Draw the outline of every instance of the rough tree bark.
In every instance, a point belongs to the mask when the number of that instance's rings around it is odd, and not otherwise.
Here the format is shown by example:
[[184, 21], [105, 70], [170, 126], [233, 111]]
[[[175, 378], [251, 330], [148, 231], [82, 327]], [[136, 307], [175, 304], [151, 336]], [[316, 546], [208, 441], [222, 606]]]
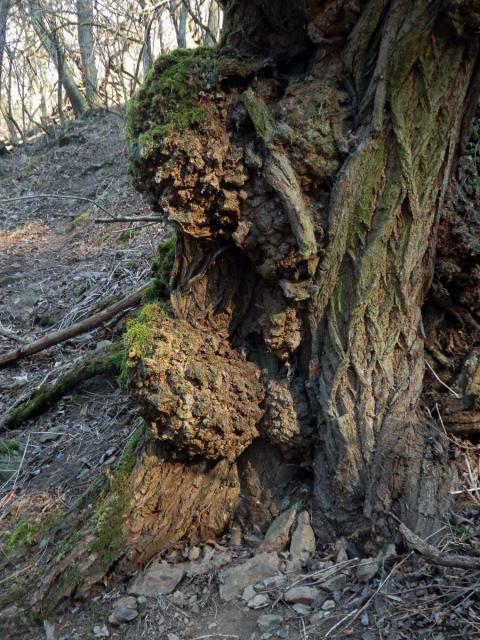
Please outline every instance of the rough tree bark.
[[[448, 508], [452, 481], [444, 438], [419, 405], [424, 373], [424, 344], [421, 309], [432, 278], [438, 222], [448, 180], [459, 154], [461, 138], [478, 99], [480, 2], [328, 1], [239, 0], [224, 3], [226, 32], [219, 51], [177, 52], [160, 59], [131, 104], [127, 131], [136, 183], [177, 228], [177, 244], [171, 296], [174, 318], [155, 306], [145, 308], [138, 331], [127, 333], [130, 369], [148, 430], [147, 441], [129, 482], [129, 500], [121, 518], [121, 543], [112, 555], [116, 573], [144, 562], [178, 538], [216, 535], [236, 517], [246, 526], [263, 527], [290, 500], [304, 499], [303, 488], [311, 490], [318, 537], [324, 540], [347, 534], [359, 544], [380, 546], [394, 527], [387, 513], [392, 512], [420, 535], [431, 534]], [[83, 570], [92, 582], [99, 572]]]

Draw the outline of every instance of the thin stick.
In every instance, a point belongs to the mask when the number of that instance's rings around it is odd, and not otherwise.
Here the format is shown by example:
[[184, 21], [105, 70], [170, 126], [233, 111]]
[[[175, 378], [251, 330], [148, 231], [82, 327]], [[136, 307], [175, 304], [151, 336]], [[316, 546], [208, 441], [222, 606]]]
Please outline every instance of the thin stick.
[[48, 198], [68, 200], [79, 200], [89, 202], [97, 207], [109, 216], [109, 218], [115, 220], [115, 216], [112, 214], [104, 207], [94, 200], [86, 197], [55, 194], [34, 194], [36, 195], [14, 197], [14, 198], [1, 199], [0, 204], [4, 204], [13, 202], [18, 201], [28, 200], [40, 198]]
[[450, 387], [444, 382], [443, 382], [428, 362], [425, 359], [425, 363], [436, 379], [448, 390], [457, 398], [460, 398], [459, 394], [457, 393]]
[[138, 289], [122, 300], [91, 316], [62, 330], [51, 333], [36, 341], [23, 345], [16, 349], [0, 356], [0, 368], [10, 365], [27, 356], [34, 354], [79, 335], [99, 326], [119, 313], [139, 302], [145, 292], [150, 287], [152, 280], [150, 282]]
[[159, 222], [166, 220], [164, 217], [156, 216], [124, 216], [122, 217], [112, 217], [111, 219], [99, 218], [95, 218], [94, 221], [96, 223], [104, 223], [127, 222], [145, 221], [152, 222], [152, 221]]

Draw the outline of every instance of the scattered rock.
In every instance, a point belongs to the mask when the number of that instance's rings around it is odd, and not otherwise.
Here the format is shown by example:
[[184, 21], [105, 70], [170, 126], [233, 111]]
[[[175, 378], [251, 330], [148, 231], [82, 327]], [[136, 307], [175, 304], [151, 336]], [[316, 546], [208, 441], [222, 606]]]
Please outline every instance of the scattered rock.
[[[192, 577], [213, 573], [217, 571], [231, 562], [232, 558], [231, 554], [229, 552], [225, 552], [217, 554], [211, 554], [209, 550], [203, 559], [187, 562], [182, 564], [182, 568], [184, 569], [187, 576]], [[207, 549], [211, 549], [211, 547], [207, 547]]]
[[267, 591], [281, 588], [285, 586], [288, 580], [285, 575], [277, 575], [275, 576], [271, 576], [263, 580], [255, 585], [255, 591]]
[[248, 607], [254, 609], [264, 608], [265, 607], [269, 605], [270, 601], [269, 597], [267, 595], [263, 594], [256, 594], [252, 599], [248, 601]]
[[39, 440], [42, 443], [46, 443], [57, 440], [58, 439], [63, 435], [65, 435], [61, 432], [57, 432], [48, 431], [44, 432], [40, 435]]
[[302, 586], [298, 586], [290, 589], [284, 594], [284, 598], [285, 602], [293, 604], [302, 604], [309, 605], [313, 603], [320, 595], [320, 591], [317, 587]]
[[102, 625], [96, 625], [93, 629], [94, 636], [98, 638], [104, 638], [109, 637], [110, 634], [108, 629], [106, 625]]
[[364, 626], [368, 626], [369, 622], [369, 616], [367, 611], [366, 611], [364, 612], [363, 612], [360, 618], [361, 624]]
[[194, 561], [199, 559], [201, 554], [201, 550], [200, 547], [196, 546], [191, 548], [189, 552], [188, 557], [190, 561]]
[[284, 639], [288, 638], [289, 634], [289, 628], [290, 627], [286, 626], [281, 628], [276, 632], [277, 637]]
[[135, 595], [152, 596], [160, 594], [164, 595], [172, 593], [183, 578], [185, 572], [181, 565], [171, 565], [163, 563], [154, 563], [145, 571], [135, 578], [134, 582], [129, 587], [128, 592]]
[[137, 609], [123, 608], [115, 608], [110, 615], [108, 619], [111, 624], [115, 626], [122, 624], [127, 623], [135, 619], [139, 615]]
[[328, 599], [322, 604], [321, 609], [324, 611], [330, 611], [334, 609], [335, 609], [336, 605], [334, 600]]
[[320, 623], [325, 617], [325, 612], [321, 611], [317, 611], [310, 617], [309, 622], [312, 625]]
[[335, 544], [335, 550], [337, 554], [336, 557], [336, 563], [342, 563], [348, 560], [347, 547], [347, 541], [342, 537], [337, 540]]
[[308, 605], [302, 604], [294, 604], [292, 608], [298, 615], [302, 617], [307, 616], [311, 613], [311, 609]]
[[270, 525], [265, 535], [262, 547], [265, 551], [281, 551], [286, 548], [290, 537], [290, 533], [294, 523], [297, 511], [297, 506], [295, 505], [275, 518]]
[[244, 590], [242, 594], [242, 599], [247, 602], [248, 602], [253, 598], [255, 597], [256, 593], [255, 589], [252, 585], [248, 585]]
[[46, 638], [46, 640], [55, 640], [55, 625], [51, 623], [47, 620], [44, 620], [43, 624], [45, 632]]
[[257, 624], [262, 633], [269, 633], [274, 631], [278, 629], [281, 625], [283, 621], [283, 616], [276, 614], [265, 614], [258, 617]]
[[365, 558], [360, 561], [357, 567], [356, 571], [357, 579], [361, 582], [367, 583], [376, 575], [379, 569], [379, 565], [378, 561], [374, 558]]
[[315, 554], [316, 546], [315, 535], [310, 522], [310, 517], [308, 511], [303, 511], [298, 515], [297, 524], [292, 535], [290, 547], [290, 551], [293, 561], [298, 560], [299, 563], [304, 563]]
[[278, 556], [276, 552], [270, 553], [261, 553], [240, 565], [226, 569], [219, 575], [222, 582], [220, 586], [220, 597], [226, 601], [230, 601], [243, 592], [246, 587], [266, 578], [272, 575], [274, 571], [278, 570], [279, 560]]

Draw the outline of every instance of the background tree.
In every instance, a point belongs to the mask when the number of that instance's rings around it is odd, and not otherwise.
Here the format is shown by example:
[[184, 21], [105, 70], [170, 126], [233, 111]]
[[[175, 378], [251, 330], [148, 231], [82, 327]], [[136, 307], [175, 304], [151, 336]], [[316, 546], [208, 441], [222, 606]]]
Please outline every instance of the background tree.
[[78, 31], [78, 36], [82, 65], [82, 71], [87, 101], [90, 107], [98, 106], [97, 85], [97, 72], [95, 60], [93, 23], [94, 19], [93, 10], [93, 5], [91, 0], [77, 0], [76, 5], [77, 9]]

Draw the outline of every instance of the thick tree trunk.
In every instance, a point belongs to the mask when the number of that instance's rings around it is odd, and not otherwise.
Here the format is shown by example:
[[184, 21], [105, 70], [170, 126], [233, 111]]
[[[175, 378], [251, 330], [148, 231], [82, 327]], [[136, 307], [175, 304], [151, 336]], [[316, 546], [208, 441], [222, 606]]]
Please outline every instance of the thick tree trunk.
[[[281, 388], [284, 416], [294, 415], [299, 432], [312, 431], [315, 512], [319, 530], [328, 535], [386, 529], [386, 515], [392, 510], [421, 534], [431, 532], [447, 507], [451, 480], [446, 463], [445, 443], [418, 409], [424, 370], [421, 307], [431, 280], [438, 217], [464, 123], [477, 99], [478, 7], [476, 2], [456, 13], [440, 3], [370, 2], [361, 10], [348, 3], [288, 3], [237, 2], [227, 6], [224, 55], [247, 52], [278, 62], [273, 68], [255, 69], [258, 78], [247, 88], [250, 79], [220, 58], [215, 64], [237, 87], [226, 92], [224, 109], [231, 109], [230, 119], [216, 106], [217, 122], [212, 122], [213, 105], [207, 105], [209, 122], [181, 136], [169, 135], [163, 151], [149, 147], [139, 160], [140, 184], [180, 227], [179, 264], [174, 298], [177, 315], [196, 323], [204, 316], [205, 331], [223, 330], [232, 343], [240, 345], [263, 372], [265, 391], [263, 427], [271, 441], [271, 405], [277, 413]], [[143, 103], [142, 117], [160, 123], [165, 115]], [[215, 159], [195, 154], [196, 144], [207, 148], [214, 139]], [[243, 291], [238, 270], [227, 265], [242, 260], [247, 289]], [[203, 261], [210, 265], [191, 283], [193, 270]], [[298, 408], [307, 402], [309, 409], [300, 417]], [[139, 124], [140, 147], [146, 133]], [[253, 288], [255, 304], [247, 299]]]
[[99, 105], [97, 90], [97, 71], [95, 61], [95, 50], [93, 24], [93, 9], [92, 0], [76, 0], [78, 27], [78, 37], [82, 66], [82, 70], [87, 101], [90, 107], [93, 108]]
[[160, 59], [129, 107], [128, 134], [136, 183], [177, 228], [177, 250], [172, 284], [173, 319], [159, 309], [146, 306], [138, 328], [128, 332], [129, 360], [142, 412], [149, 428], [148, 444], [133, 473], [131, 499], [122, 520], [123, 547], [116, 569], [145, 560], [177, 539], [218, 534], [236, 516], [247, 526], [263, 527], [285, 502], [285, 496], [303, 500], [305, 483], [312, 490], [315, 520], [320, 540], [348, 534], [358, 543], [379, 546], [391, 532], [390, 511], [422, 536], [433, 531], [448, 507], [452, 482], [444, 438], [419, 408], [424, 372], [422, 305], [431, 282], [439, 214], [462, 134], [478, 98], [480, 2], [450, 6], [437, 2], [340, 2], [238, 2], [226, 5], [227, 31], [219, 53], [182, 51]]

